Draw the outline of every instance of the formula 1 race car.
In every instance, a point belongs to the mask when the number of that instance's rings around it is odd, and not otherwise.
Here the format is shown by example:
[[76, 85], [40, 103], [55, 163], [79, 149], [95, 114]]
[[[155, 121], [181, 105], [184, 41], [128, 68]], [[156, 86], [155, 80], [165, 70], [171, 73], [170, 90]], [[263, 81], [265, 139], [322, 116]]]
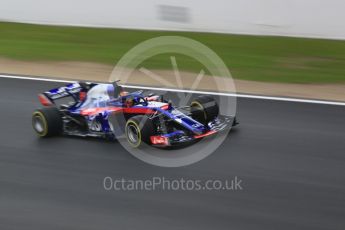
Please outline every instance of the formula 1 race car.
[[[195, 98], [189, 105], [178, 108], [173, 106], [172, 102], [164, 99], [163, 95], [150, 94], [146, 95], [143, 91], [138, 91], [130, 93], [124, 91], [123, 87], [119, 85], [115, 82], [111, 84], [103, 84], [79, 82], [73, 83], [39, 94], [39, 100], [44, 107], [34, 111], [32, 118], [32, 125], [37, 134], [41, 137], [49, 137], [62, 134], [69, 135], [87, 137], [99, 137], [112, 140], [121, 135], [125, 137], [130, 145], [135, 148], [140, 146], [144, 143], [158, 147], [175, 146], [180, 144], [191, 143], [226, 129], [237, 124], [235, 117], [225, 116], [219, 115], [219, 108], [217, 103], [212, 97], [205, 95]], [[56, 103], [61, 99], [69, 99], [63, 104]]]

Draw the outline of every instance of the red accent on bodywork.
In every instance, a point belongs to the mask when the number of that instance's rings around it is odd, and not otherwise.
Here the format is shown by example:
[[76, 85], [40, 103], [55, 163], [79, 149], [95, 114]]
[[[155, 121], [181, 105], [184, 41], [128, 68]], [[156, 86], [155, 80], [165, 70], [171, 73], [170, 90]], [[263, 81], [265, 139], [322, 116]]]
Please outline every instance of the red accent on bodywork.
[[54, 104], [43, 94], [40, 94], [38, 95], [40, 103], [44, 106], [50, 106]]
[[135, 107], [132, 107], [128, 108], [123, 108], [123, 113], [138, 114], [151, 114], [155, 112], [153, 110], [148, 108]]
[[[96, 115], [105, 111], [116, 112], [116, 113], [135, 114], [152, 114], [156, 112], [155, 109], [155, 107], [145, 107], [137, 106], [134, 106], [130, 107], [108, 107], [92, 108], [84, 109], [80, 111], [81, 115], [88, 116]], [[165, 103], [163, 103], [163, 104], [160, 108], [164, 110], [168, 110], [169, 108], [169, 104]], [[80, 95], [79, 95], [80, 97], [82, 96]]]
[[157, 145], [169, 145], [169, 141], [168, 137], [162, 136], [151, 136], [150, 139], [152, 144]]
[[161, 108], [161, 109], [166, 110], [170, 107], [169, 106], [167, 103], [167, 105], [163, 105]]
[[216, 131], [212, 130], [210, 131], [209, 131], [203, 134], [193, 136], [195, 137], [193, 138], [197, 138], [196, 139], [204, 137], [209, 136], [216, 133]]
[[79, 99], [80, 101], [84, 101], [87, 95], [87, 93], [82, 91], [80, 92], [79, 93]]
[[103, 107], [99, 108], [92, 108], [81, 110], [81, 115], [88, 116], [96, 115], [105, 111], [108, 111], [116, 113], [120, 112], [124, 113], [135, 114], [150, 114], [154, 113], [154, 111], [150, 109], [146, 108], [134, 107], [129, 108], [115, 107]]
[[92, 108], [81, 110], [80, 114], [86, 116], [98, 115], [98, 114], [103, 112], [106, 111], [117, 112], [122, 111], [122, 108], [114, 107], [104, 107], [102, 108]]

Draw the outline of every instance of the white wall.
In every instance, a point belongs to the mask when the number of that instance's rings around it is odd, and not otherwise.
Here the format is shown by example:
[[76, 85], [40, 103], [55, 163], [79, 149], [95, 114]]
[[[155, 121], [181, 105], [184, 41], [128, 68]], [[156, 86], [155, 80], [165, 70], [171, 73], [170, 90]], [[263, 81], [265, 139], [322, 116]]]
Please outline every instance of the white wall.
[[[125, 0], [121, 1], [113, 0], [0, 0], [0, 20], [41, 23], [48, 24], [61, 24], [129, 28], [152, 29], [184, 30], [251, 34], [280, 35], [345, 39], [345, 0], [211, 0]], [[168, 17], [161, 16], [162, 11]], [[176, 8], [170, 6], [178, 6]]]

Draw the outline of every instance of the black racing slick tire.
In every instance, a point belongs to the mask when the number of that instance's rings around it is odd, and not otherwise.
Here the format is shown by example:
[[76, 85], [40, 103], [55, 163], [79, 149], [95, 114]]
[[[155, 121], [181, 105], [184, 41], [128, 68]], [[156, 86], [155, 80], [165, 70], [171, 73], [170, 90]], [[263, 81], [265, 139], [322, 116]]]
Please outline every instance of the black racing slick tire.
[[40, 137], [49, 137], [56, 136], [62, 133], [63, 129], [63, 121], [61, 115], [59, 111], [56, 107], [44, 107], [33, 112], [32, 119], [32, 124], [33, 128]]
[[217, 103], [214, 98], [211, 97], [206, 95], [201, 95], [203, 96], [199, 96], [192, 101], [190, 106], [191, 110], [192, 118], [205, 125], [209, 122], [213, 120], [218, 117], [219, 113], [219, 107]]
[[155, 128], [153, 123], [151, 119], [150, 120], [147, 116], [141, 115], [137, 115], [132, 117], [126, 122], [125, 132], [126, 138], [128, 142], [131, 146], [135, 148], [139, 148], [144, 143], [150, 144], [150, 137], [154, 135], [155, 133]]

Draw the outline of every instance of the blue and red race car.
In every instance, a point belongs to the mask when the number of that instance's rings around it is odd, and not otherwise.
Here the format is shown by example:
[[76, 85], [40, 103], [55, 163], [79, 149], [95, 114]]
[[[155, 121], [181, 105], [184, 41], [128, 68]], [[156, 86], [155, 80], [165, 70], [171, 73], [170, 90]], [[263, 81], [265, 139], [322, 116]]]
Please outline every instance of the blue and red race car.
[[[119, 85], [115, 82], [111, 84], [103, 84], [78, 82], [50, 90], [39, 95], [39, 100], [44, 107], [34, 111], [32, 118], [32, 125], [37, 134], [41, 137], [49, 137], [62, 134], [69, 135], [87, 137], [99, 137], [112, 140], [121, 135], [125, 137], [130, 145], [135, 148], [139, 147], [144, 143], [155, 146], [160, 147], [174, 146], [189, 143], [193, 143], [203, 138], [224, 130], [237, 124], [235, 117], [219, 115], [219, 108], [217, 103], [212, 97], [205, 95], [195, 98], [189, 105], [178, 108], [173, 105], [171, 101], [165, 100], [162, 95], [151, 94], [145, 95], [144, 91], [140, 91], [129, 93], [124, 91], [123, 87]], [[66, 103], [59, 104], [58, 101], [69, 99]]]

